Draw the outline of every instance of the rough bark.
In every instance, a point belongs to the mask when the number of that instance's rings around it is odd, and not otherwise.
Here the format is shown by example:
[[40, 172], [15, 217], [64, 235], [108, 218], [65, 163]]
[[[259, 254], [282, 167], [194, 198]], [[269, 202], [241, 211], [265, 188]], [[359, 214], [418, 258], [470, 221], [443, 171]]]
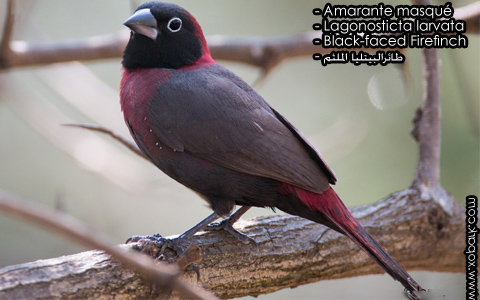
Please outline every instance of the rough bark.
[[[200, 246], [203, 259], [197, 265], [200, 271], [201, 284], [222, 298], [232, 298], [270, 293], [280, 289], [297, 286], [322, 280], [357, 276], [384, 272], [372, 260], [347, 238], [325, 227], [301, 218], [290, 216], [271, 216], [238, 222], [238, 228], [256, 240], [257, 246], [241, 244], [225, 232], [208, 232], [197, 235], [190, 241]], [[406, 189], [373, 204], [351, 208], [352, 213], [369, 232], [378, 241], [408, 270], [423, 270], [449, 272], [460, 272], [464, 270], [463, 250], [464, 246], [464, 208], [452, 199], [436, 199], [426, 190]], [[155, 297], [156, 291], [133, 272], [124, 268], [101, 251], [89, 251], [78, 254], [7, 267], [0, 270], [0, 299], [14, 299], [35, 296], [39, 298], [86, 298], [147, 299]], [[188, 268], [184, 276], [196, 283], [196, 273]], [[444, 201], [452, 202], [447, 206], [441, 205]], [[167, 253], [167, 260], [172, 257]]]

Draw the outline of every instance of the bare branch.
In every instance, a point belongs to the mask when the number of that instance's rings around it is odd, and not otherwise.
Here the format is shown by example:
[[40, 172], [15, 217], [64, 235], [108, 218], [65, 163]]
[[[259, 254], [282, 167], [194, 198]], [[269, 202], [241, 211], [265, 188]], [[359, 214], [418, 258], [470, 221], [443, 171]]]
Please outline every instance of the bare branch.
[[266, 74], [285, 59], [306, 56], [312, 56], [312, 54], [319, 51], [318, 46], [313, 45], [312, 40], [321, 36], [321, 33], [313, 32], [308, 32], [292, 35], [266, 38], [264, 37], [229, 37], [216, 35], [208, 37], [208, 44], [213, 58], [220, 60], [229, 60], [247, 64], [261, 68]]
[[[272, 216], [240, 221], [236, 227], [251, 237], [258, 243], [258, 247], [242, 244], [225, 232], [211, 231], [195, 235], [190, 242], [200, 245], [203, 260], [198, 264], [203, 285], [222, 298], [231, 298], [264, 294], [278, 290], [323, 280], [382, 273], [381, 269], [368, 256], [346, 237], [319, 224], [295, 216]], [[352, 213], [374, 238], [381, 244], [408, 270], [422, 270], [446, 272], [461, 272], [465, 270], [463, 253], [464, 241], [464, 208], [453, 202], [453, 210], [446, 212], [436, 199], [423, 198], [424, 193], [414, 189], [408, 189], [392, 195], [373, 204], [351, 208]], [[91, 298], [109, 297], [116, 294], [119, 298], [140, 299], [151, 299], [152, 287], [143, 283], [141, 279], [99, 251], [89, 251], [83, 253], [52, 259], [39, 261], [0, 269], [0, 298], [22, 298], [21, 295], [44, 295], [53, 291], [64, 298], [72, 297]], [[197, 274], [190, 270], [184, 276], [193, 283], [197, 281]], [[166, 257], [169, 261], [174, 254], [167, 252]]]
[[[440, 114], [439, 85], [438, 52], [436, 48], [422, 48], [423, 64], [423, 106], [418, 109], [414, 121], [414, 126], [412, 133], [419, 144], [419, 160], [415, 176], [413, 182], [413, 186], [419, 187], [421, 185], [426, 185], [432, 187], [436, 187], [440, 185], [440, 157], [441, 137]], [[419, 5], [430, 5], [430, 0], [416, 0], [412, 3]]]
[[478, 34], [480, 31], [480, 2], [476, 2], [457, 9], [455, 9], [454, 18], [458, 20], [464, 20], [466, 23], [466, 33], [474, 33]]
[[417, 114], [415, 118], [415, 127], [413, 130], [414, 135], [419, 144], [419, 160], [413, 184], [417, 186], [421, 184], [426, 184], [430, 186], [434, 186], [439, 184], [440, 174], [440, 156], [441, 138], [440, 115], [439, 90], [438, 58], [437, 49], [433, 48], [429, 49], [426, 48], [422, 50], [424, 63], [423, 65], [424, 81], [424, 102], [422, 107], [417, 110]]
[[98, 234], [90, 227], [67, 214], [49, 209], [38, 204], [28, 203], [16, 196], [10, 195], [0, 190], [0, 209], [10, 214], [33, 222], [55, 231], [76, 241], [86, 246], [102, 250], [110, 254], [113, 258], [121, 263], [125, 266], [139, 273], [144, 278], [155, 285], [168, 291], [172, 288], [178, 291], [189, 298], [200, 299], [217, 299], [212, 294], [191, 285], [185, 283], [179, 276], [179, 268], [174, 265], [169, 265], [159, 262], [155, 263], [152, 259], [147, 256], [134, 251], [126, 253], [118, 248], [109, 245], [104, 242], [106, 239]]
[[[310, 56], [314, 53], [327, 54], [333, 49], [325, 49], [320, 46], [313, 46], [312, 40], [321, 36], [321, 32], [307, 32], [293, 35], [266, 38], [262, 37], [236, 37], [214, 36], [206, 37], [213, 57], [219, 60], [228, 60], [252, 65], [262, 69], [260, 80], [276, 66], [284, 60], [297, 57]], [[123, 30], [115, 34], [91, 37], [82, 39], [47, 43], [31, 43], [23, 41], [11, 41], [10, 46], [10, 55], [4, 65], [0, 65], [0, 69], [5, 69], [48, 64], [71, 61], [88, 61], [101, 59], [118, 58], [122, 56], [123, 50], [128, 40], [128, 30]], [[479, 33], [480, 1], [473, 4], [455, 9], [455, 18], [466, 20], [468, 33]], [[379, 49], [362, 49], [364, 51], [375, 52]]]
[[73, 61], [88, 61], [101, 59], [120, 58], [128, 40], [128, 35], [126, 29], [117, 33], [108, 35], [96, 36], [81, 39], [56, 42], [40, 43], [31, 43], [23, 41], [11, 41], [11, 51], [12, 53], [10, 58], [9, 67], [20, 67], [40, 65]]
[[6, 14], [3, 31], [0, 43], [0, 68], [9, 68], [9, 60], [11, 52], [10, 46], [12, 34], [14, 26], [14, 0], [8, 0], [6, 10]]
[[111, 130], [104, 127], [98, 125], [78, 124], [64, 124], [64, 126], [67, 126], [87, 129], [93, 131], [104, 133], [110, 136], [125, 146], [134, 153], [150, 162], [151, 162], [139, 148], [134, 144], [120, 135]]

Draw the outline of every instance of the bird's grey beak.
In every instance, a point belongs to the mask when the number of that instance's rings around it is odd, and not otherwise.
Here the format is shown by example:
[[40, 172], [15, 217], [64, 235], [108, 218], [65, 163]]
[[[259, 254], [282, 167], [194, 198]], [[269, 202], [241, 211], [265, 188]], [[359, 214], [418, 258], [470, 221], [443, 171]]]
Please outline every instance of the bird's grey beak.
[[158, 33], [157, 27], [157, 23], [155, 18], [151, 13], [150, 9], [146, 8], [147, 9], [142, 9], [137, 11], [129, 18], [123, 23], [126, 26], [136, 33], [141, 34], [153, 40], [156, 40]]

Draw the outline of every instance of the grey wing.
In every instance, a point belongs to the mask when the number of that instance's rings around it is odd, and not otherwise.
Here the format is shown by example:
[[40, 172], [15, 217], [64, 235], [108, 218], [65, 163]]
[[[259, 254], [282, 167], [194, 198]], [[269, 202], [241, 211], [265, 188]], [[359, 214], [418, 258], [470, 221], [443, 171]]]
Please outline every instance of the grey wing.
[[223, 68], [222, 75], [208, 74], [192, 83], [179, 77], [181, 88], [168, 87], [160, 90], [151, 110], [161, 115], [151, 119], [153, 131], [166, 145], [179, 151], [185, 151], [205, 160], [243, 173], [270, 178], [297, 186], [315, 192], [320, 193], [328, 189], [330, 183], [334, 184], [336, 180], [335, 176], [319, 154], [298, 130], [280, 114], [272, 109], [263, 99], [245, 83], [231, 73], [226, 73]]

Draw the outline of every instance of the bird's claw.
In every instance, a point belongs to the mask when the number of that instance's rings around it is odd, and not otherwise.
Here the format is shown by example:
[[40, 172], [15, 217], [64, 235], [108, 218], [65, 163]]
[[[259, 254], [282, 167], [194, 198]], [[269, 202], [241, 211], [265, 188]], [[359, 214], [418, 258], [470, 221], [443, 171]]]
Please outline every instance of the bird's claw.
[[182, 239], [178, 238], [165, 238], [158, 234], [143, 236], [133, 236], [126, 240], [126, 244], [131, 243], [139, 243], [133, 248], [152, 257], [159, 260], [165, 260], [164, 254], [166, 249], [169, 248], [175, 252], [178, 256], [176, 261], [181, 269], [185, 269], [190, 266], [195, 272], [199, 281], [200, 277], [200, 272], [195, 263], [201, 260], [200, 250], [196, 244], [192, 244], [185, 248], [180, 245]]
[[177, 238], [166, 238], [157, 233], [158, 234], [143, 236], [133, 236], [126, 240], [126, 244], [131, 243], [139, 243], [133, 248], [142, 253], [144, 253], [154, 258], [159, 258], [157, 259], [163, 260], [164, 254], [166, 249], [169, 248], [176, 252], [179, 256], [183, 252], [181, 246], [179, 245], [181, 241]]
[[207, 231], [211, 231], [224, 230], [231, 234], [232, 235], [238, 240], [245, 244], [252, 244], [256, 245], [257, 244], [254, 239], [251, 238], [247, 235], [235, 229], [231, 223], [231, 220], [227, 218], [217, 223], [213, 223], [207, 226], [204, 230]]
[[406, 293], [408, 298], [411, 300], [419, 300], [418, 296], [415, 294], [413, 290], [409, 289], [405, 289], [405, 293]]

